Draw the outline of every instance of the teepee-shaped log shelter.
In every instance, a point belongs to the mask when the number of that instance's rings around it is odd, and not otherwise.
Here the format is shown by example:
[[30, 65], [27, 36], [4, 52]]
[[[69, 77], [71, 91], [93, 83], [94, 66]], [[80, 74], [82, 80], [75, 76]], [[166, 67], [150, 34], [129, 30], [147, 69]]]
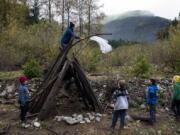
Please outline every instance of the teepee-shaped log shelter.
[[91, 109], [94, 111], [101, 111], [101, 106], [96, 97], [87, 78], [86, 77], [84, 72], [75, 56], [74, 56], [72, 60], [69, 60], [67, 56], [68, 53], [71, 48], [80, 41], [77, 41], [77, 42], [73, 44], [72, 42], [68, 45], [66, 49], [61, 53], [59, 55], [54, 63], [49, 70], [46, 77], [45, 78], [40, 89], [32, 98], [30, 102], [30, 112], [33, 113], [38, 113], [38, 117], [41, 121], [47, 118], [52, 110], [55, 108], [55, 98], [54, 98], [62, 88], [63, 83], [70, 78], [73, 77], [75, 81], [75, 83], [78, 89], [82, 96], [84, 104], [85, 104], [86, 108]]

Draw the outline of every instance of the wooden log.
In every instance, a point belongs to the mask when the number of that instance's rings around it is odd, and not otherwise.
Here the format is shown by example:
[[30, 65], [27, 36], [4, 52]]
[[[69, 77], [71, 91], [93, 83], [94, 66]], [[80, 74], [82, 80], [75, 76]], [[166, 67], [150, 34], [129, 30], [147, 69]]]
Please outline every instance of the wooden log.
[[88, 104], [91, 105], [92, 108], [89, 109], [93, 109], [95, 112], [96, 108], [96, 104], [95, 106], [96, 103], [94, 103], [93, 99], [90, 93], [88, 92], [90, 91], [88, 87], [86, 86], [89, 85], [85, 82], [84, 81], [84, 80], [80, 74], [79, 76], [80, 72], [79, 74], [78, 72], [78, 77], [83, 87], [84, 94], [85, 92], [86, 94], [85, 93], [86, 97], [84, 97], [88, 100]]
[[34, 99], [31, 99], [29, 106], [29, 112], [34, 113], [38, 113], [42, 107], [42, 106], [48, 95], [50, 91], [51, 90], [48, 90], [52, 88], [55, 81], [55, 80], [52, 82], [51, 83], [44, 91], [40, 91], [42, 92], [37, 94], [34, 96]]
[[32, 113], [38, 113], [41, 109], [43, 105], [44, 101], [45, 102], [48, 95], [54, 84], [58, 77], [58, 74], [57, 77], [52, 80], [49, 84], [47, 88], [46, 87], [44, 91], [40, 91], [42, 92], [38, 94], [40, 95], [36, 95], [36, 98], [31, 102], [30, 111]]
[[62, 87], [63, 79], [65, 76], [70, 65], [70, 62], [67, 60], [64, 65], [62, 70], [61, 71], [58, 76], [58, 78], [52, 88], [52, 89], [49, 94], [38, 116], [38, 118], [41, 120], [43, 120], [49, 116], [49, 114], [55, 106], [55, 97], [57, 94], [59, 89]]
[[60, 69], [61, 71], [63, 64], [64, 66], [64, 63], [67, 59], [67, 55], [69, 51], [73, 46], [73, 44], [72, 44], [74, 39], [75, 38], [73, 38], [64, 50], [65, 51], [60, 52], [63, 54], [59, 54], [59, 55], [56, 61], [57, 61], [51, 69], [52, 70], [48, 72], [50, 72], [47, 76], [47, 77], [43, 82], [44, 85], [41, 87], [47, 87], [47, 83], [54, 77], [55, 77], [58, 72], [60, 72]]
[[49, 82], [55, 77], [56, 77], [56, 76], [61, 70], [63, 66], [65, 61], [66, 61], [67, 58], [63, 55], [59, 60], [55, 66], [54, 66], [52, 71], [50, 75], [48, 77], [44, 82], [42, 88], [44, 88], [48, 87]]
[[33, 97], [30, 99], [33, 100], [38, 96], [42, 94], [45, 89], [50, 88], [51, 84], [53, 84], [57, 78], [58, 76], [57, 74], [52, 80], [47, 83], [47, 87], [40, 87], [40, 90], [36, 92], [38, 93], [35, 93]]
[[73, 65], [76, 71], [81, 82], [84, 87], [84, 91], [88, 94], [85, 95], [89, 95], [87, 97], [89, 101], [96, 111], [98, 111], [102, 112], [102, 110], [101, 106], [94, 93], [87, 78], [86, 78], [85, 74], [78, 63], [77, 59], [75, 58], [74, 57], [73, 64]]
[[44, 101], [45, 101], [48, 95], [48, 94], [50, 91], [53, 85], [57, 78], [57, 75], [54, 79], [49, 82], [47, 87], [46, 88], [42, 88], [42, 86], [37, 93], [33, 95], [34, 96], [30, 99], [29, 110], [31, 113], [38, 113], [40, 110]]
[[25, 117], [27, 118], [30, 119], [28, 118], [33, 118], [37, 116], [39, 114], [37, 113], [33, 114], [30, 114]]
[[44, 84], [45, 83], [47, 79], [50, 75], [53, 70], [54, 67], [57, 63], [62, 55], [62, 53], [59, 53], [58, 58], [57, 56], [56, 60], [52, 65], [48, 71], [48, 72], [45, 78], [44, 77], [44, 81], [41, 83]]
[[77, 87], [80, 91], [81, 95], [83, 99], [83, 101], [87, 109], [89, 109], [88, 101], [86, 99], [87, 95], [86, 92], [82, 89], [84, 89], [83, 85], [82, 85], [80, 80], [76, 72], [74, 73], [75, 75], [74, 74], [75, 83]]
[[150, 118], [148, 117], [143, 116], [145, 117], [141, 116], [138, 116], [132, 115], [131, 116], [133, 120], [138, 120], [146, 122], [150, 122]]
[[58, 71], [59, 73], [61, 69], [64, 64], [64, 63], [66, 60], [67, 59], [66, 56], [71, 47], [72, 41], [71, 41], [69, 46], [66, 48], [64, 52], [59, 53], [59, 54], [56, 60], [53, 65], [48, 72], [46, 77], [42, 83], [42, 84], [39, 91], [32, 97], [32, 102], [35, 102], [33, 101], [37, 98], [36, 94], [37, 95], [41, 93], [43, 93], [43, 92], [50, 84], [53, 79], [57, 77]]

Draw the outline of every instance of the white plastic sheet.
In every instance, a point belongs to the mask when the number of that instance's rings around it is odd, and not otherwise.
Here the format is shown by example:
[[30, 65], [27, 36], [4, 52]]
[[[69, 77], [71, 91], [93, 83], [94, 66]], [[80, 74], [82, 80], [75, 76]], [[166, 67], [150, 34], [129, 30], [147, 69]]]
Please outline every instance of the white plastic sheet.
[[94, 36], [89, 39], [95, 41], [96, 41], [100, 47], [100, 49], [102, 52], [103, 53], [107, 53], [111, 51], [112, 51], [112, 47], [109, 43], [108, 45], [108, 41], [102, 38], [97, 36]]

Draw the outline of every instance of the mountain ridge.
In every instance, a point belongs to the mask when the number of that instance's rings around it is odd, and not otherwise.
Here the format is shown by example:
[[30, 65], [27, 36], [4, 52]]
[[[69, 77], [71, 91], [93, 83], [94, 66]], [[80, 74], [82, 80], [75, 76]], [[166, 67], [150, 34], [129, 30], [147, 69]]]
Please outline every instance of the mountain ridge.
[[152, 42], [156, 41], [156, 33], [160, 31], [162, 29], [166, 27], [170, 24], [170, 20], [160, 17], [152, 15], [148, 15], [132, 16], [118, 19], [118, 18], [107, 23], [105, 23], [102, 29], [102, 32], [105, 33], [112, 33], [112, 35], [110, 36], [103, 36], [107, 39], [110, 40], [119, 40], [121, 39], [127, 41], [146, 42]]

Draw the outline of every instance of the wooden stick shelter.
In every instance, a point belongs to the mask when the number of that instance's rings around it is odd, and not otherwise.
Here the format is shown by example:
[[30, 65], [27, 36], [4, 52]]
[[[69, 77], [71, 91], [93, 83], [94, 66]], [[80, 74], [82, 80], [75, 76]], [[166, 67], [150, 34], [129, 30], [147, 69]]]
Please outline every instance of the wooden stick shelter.
[[69, 79], [73, 77], [75, 81], [75, 83], [83, 99], [83, 101], [87, 109], [91, 109], [94, 111], [100, 111], [101, 113], [102, 109], [101, 106], [95, 95], [87, 78], [78, 61], [76, 57], [74, 56], [72, 60], [68, 59], [67, 55], [70, 49], [78, 43], [81, 41], [77, 41], [77, 42], [73, 44], [72, 41], [74, 40], [72, 40], [65, 50], [61, 53], [59, 55], [56, 60], [52, 66], [49, 70], [46, 77], [45, 78], [40, 89], [32, 98], [30, 102], [30, 112], [33, 113], [39, 113], [38, 117], [41, 121], [47, 118], [51, 112], [55, 107], [55, 97], [62, 88], [63, 84]]

